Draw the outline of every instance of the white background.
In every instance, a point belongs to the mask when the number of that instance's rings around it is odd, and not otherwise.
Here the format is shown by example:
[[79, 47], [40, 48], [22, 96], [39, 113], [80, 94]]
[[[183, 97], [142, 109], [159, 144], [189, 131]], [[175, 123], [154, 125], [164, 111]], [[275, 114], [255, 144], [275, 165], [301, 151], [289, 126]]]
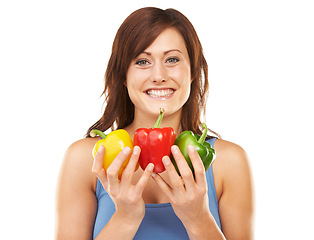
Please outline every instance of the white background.
[[249, 153], [256, 190], [256, 239], [314, 239], [312, 225], [314, 195], [313, 190], [313, 122], [314, 38], [313, 34], [314, 10], [310, 0], [218, 1], [135, 1], [80, 1], [60, 0], [48, 1], [38, 0], [22, 1], [0, 1], [0, 43], [1, 153], [0, 183], [1, 195], [0, 214], [1, 222], [0, 239], [53, 239], [54, 225], [54, 204], [56, 180], [64, 152], [71, 143], [83, 137], [87, 128], [100, 118], [103, 99], [99, 97], [103, 89], [103, 78], [114, 35], [122, 22], [132, 11], [144, 6], [173, 7], [185, 14], [194, 25], [200, 37], [209, 66], [210, 90], [207, 111], [207, 123], [210, 128], [220, 133], [223, 138], [241, 145]]

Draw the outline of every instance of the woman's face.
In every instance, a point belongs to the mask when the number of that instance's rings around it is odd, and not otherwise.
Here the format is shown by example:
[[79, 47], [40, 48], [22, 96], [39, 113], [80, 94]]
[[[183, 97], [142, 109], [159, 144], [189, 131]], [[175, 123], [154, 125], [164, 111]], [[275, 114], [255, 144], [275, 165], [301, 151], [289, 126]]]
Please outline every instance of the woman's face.
[[190, 62], [184, 40], [180, 34], [175, 30], [170, 28], [163, 31], [147, 49], [131, 62], [127, 72], [126, 84], [130, 98], [135, 106], [135, 110], [138, 114], [140, 111], [141, 113], [158, 115], [160, 107], [165, 109], [165, 115], [169, 115], [181, 111], [181, 108], [188, 99], [190, 92], [191, 79]]

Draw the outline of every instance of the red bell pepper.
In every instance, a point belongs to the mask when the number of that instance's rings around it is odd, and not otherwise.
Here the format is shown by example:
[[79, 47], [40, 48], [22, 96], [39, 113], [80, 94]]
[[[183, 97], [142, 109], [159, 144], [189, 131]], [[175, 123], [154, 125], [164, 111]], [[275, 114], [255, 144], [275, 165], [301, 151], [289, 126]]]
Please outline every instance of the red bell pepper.
[[155, 167], [154, 168], [154, 173], [159, 173], [164, 172], [165, 168], [162, 162], [162, 158], [166, 155], [170, 157], [171, 155], [171, 147], [174, 143], [176, 138], [173, 128], [169, 127], [162, 128], [158, 128], [162, 120], [163, 116], [164, 108], [160, 109], [160, 114], [153, 128], [140, 128], [135, 131], [134, 138], [134, 145], [141, 147], [141, 153], [139, 159], [139, 163], [143, 171], [149, 163], [153, 163]]

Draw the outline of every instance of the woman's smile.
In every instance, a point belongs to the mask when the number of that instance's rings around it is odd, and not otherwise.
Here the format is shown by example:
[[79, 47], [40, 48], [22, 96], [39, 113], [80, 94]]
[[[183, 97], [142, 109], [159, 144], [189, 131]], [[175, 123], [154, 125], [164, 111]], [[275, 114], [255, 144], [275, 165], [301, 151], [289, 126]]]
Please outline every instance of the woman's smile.
[[174, 94], [175, 90], [171, 88], [167, 88], [159, 89], [153, 88], [155, 89], [150, 89], [145, 91], [145, 92], [148, 96], [152, 98], [157, 99], [163, 100], [169, 98]]

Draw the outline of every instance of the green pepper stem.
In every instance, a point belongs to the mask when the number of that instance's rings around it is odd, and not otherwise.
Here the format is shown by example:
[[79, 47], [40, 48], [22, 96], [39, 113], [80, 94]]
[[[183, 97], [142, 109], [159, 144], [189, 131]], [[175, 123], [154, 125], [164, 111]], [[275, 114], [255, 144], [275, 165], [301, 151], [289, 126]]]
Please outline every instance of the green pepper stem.
[[153, 128], [158, 128], [163, 118], [164, 108], [160, 108], [160, 111], [159, 116]]
[[103, 139], [105, 139], [107, 135], [102, 132], [102, 131], [95, 129], [93, 130], [91, 130], [90, 135], [92, 137], [96, 137], [97, 135], [101, 137]]
[[203, 126], [204, 130], [201, 136], [198, 141], [198, 143], [203, 144], [206, 138], [208, 129], [206, 124], [204, 123], [202, 123], [202, 128]]

